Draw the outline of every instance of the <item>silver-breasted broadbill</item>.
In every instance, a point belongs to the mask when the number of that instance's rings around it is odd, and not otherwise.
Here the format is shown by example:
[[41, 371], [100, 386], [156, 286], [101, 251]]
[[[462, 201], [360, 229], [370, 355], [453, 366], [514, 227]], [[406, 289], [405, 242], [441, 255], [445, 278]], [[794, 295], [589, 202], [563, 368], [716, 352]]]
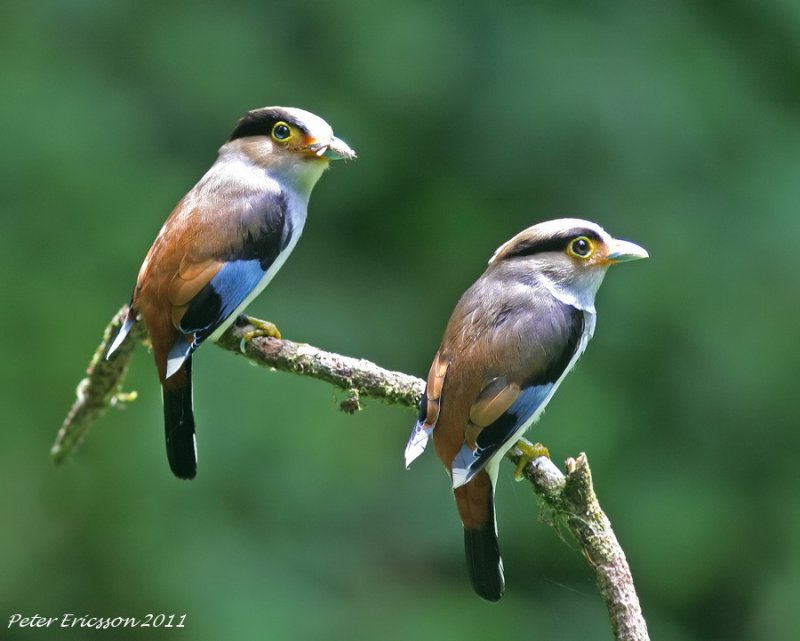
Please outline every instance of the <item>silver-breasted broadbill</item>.
[[648, 257], [647, 251], [632, 243], [613, 238], [597, 224], [580, 219], [559, 219], [537, 224], [519, 233], [496, 250], [483, 274], [462, 296], [451, 315], [428, 376], [419, 416], [405, 450], [406, 466], [422, 453], [431, 435], [437, 453], [449, 473], [463, 527], [468, 571], [474, 590], [486, 600], [497, 601], [504, 592], [503, 567], [498, 545], [493, 493], [501, 459], [540, 415], [560, 384], [582, 354], [595, 330], [595, 297], [609, 265]]
[[304, 228], [310, 193], [332, 159], [354, 159], [354, 150], [334, 135], [330, 126], [320, 117], [298, 108], [268, 107], [252, 110], [240, 119], [229, 139], [221, 147], [216, 161], [196, 185], [181, 199], [160, 230], [139, 271], [127, 318], [107, 354], [110, 358], [135, 323], [142, 320], [147, 327], [162, 388], [167, 455], [172, 472], [182, 479], [195, 477], [197, 464], [191, 381], [192, 353], [206, 340], [216, 340], [275, 275], [294, 248]]

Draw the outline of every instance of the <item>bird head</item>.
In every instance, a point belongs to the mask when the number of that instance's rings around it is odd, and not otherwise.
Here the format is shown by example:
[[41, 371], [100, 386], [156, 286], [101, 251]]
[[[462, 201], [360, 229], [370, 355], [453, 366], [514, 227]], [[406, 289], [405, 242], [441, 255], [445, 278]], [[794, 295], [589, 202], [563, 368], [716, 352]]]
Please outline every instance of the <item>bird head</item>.
[[329, 160], [354, 159], [357, 155], [344, 141], [334, 136], [331, 126], [323, 119], [305, 110], [287, 107], [266, 107], [252, 110], [242, 117], [221, 151], [232, 150], [243, 154], [252, 162], [289, 183], [309, 192], [329, 164]]
[[645, 249], [633, 243], [614, 238], [596, 223], [579, 219], [558, 219], [540, 223], [524, 230], [499, 247], [489, 262], [490, 268], [508, 270], [519, 280], [528, 281], [535, 276], [556, 298], [582, 309], [593, 310], [594, 298], [608, 267], [616, 263], [631, 261], [649, 257]]

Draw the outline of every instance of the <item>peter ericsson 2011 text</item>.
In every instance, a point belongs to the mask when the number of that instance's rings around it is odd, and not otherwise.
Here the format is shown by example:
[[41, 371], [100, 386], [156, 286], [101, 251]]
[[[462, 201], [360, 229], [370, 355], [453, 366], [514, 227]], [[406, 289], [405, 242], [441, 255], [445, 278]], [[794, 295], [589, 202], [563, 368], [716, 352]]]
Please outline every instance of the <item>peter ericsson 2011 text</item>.
[[142, 617], [104, 617], [88, 615], [77, 615], [73, 613], [67, 613], [57, 616], [43, 616], [37, 613], [30, 616], [15, 613], [10, 616], [7, 628], [82, 628], [105, 629], [130, 628], [184, 628], [187, 614], [147, 614]]

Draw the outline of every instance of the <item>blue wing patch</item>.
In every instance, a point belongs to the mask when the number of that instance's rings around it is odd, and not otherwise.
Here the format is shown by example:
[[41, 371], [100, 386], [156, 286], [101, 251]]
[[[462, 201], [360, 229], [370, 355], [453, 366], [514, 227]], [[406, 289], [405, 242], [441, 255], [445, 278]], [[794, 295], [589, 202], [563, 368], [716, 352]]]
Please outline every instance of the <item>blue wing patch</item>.
[[468, 483], [511, 438], [530, 423], [549, 398], [556, 383], [551, 382], [545, 384], [532, 386], [522, 391], [514, 403], [493, 423], [482, 430], [477, 438], [475, 450], [465, 443], [455, 457], [451, 467], [452, 471], [453, 489]]
[[[267, 272], [261, 267], [261, 260], [236, 260], [226, 263], [192, 300], [180, 322], [178, 329], [182, 332], [171, 349], [168, 356], [166, 376], [168, 378], [178, 370], [188, 356], [226, 320], [258, 285]], [[194, 340], [187, 340], [185, 335], [194, 334]]]
[[259, 260], [235, 260], [225, 264], [209, 282], [192, 300], [179, 324], [180, 331], [187, 334], [195, 334], [195, 347], [213, 333], [236, 309], [258, 285], [266, 273]]

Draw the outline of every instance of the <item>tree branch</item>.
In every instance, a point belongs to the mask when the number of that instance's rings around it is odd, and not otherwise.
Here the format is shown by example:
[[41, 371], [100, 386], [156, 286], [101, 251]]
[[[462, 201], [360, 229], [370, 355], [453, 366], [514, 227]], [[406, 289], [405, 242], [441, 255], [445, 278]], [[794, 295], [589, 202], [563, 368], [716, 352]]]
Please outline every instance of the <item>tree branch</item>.
[[425, 387], [424, 380], [402, 373], [384, 369], [365, 359], [357, 359], [324, 351], [310, 345], [267, 337], [256, 337], [249, 341], [243, 341], [244, 335], [255, 328], [251, 325], [237, 323], [219, 339], [217, 344], [230, 351], [243, 356], [263, 367], [288, 372], [322, 380], [348, 392], [348, 398], [340, 404], [341, 409], [351, 414], [362, 409], [359, 400], [361, 396], [379, 399], [387, 403], [416, 409]]
[[[557, 529], [563, 524], [576, 540], [595, 574], [598, 589], [607, 606], [611, 627], [617, 641], [650, 641], [627, 561], [608, 520], [601, 508], [593, 488], [591, 471], [585, 453], [566, 460], [566, 476], [545, 456], [526, 463], [523, 473], [550, 514], [548, 523]], [[352, 358], [320, 350], [312, 346], [268, 337], [259, 337], [243, 342], [244, 335], [254, 327], [236, 322], [218, 341], [218, 345], [264, 367], [320, 379], [345, 390], [349, 395], [341, 404], [341, 409], [349, 413], [361, 410], [360, 397], [369, 397], [415, 410], [426, 386], [423, 380], [403, 373], [386, 370], [367, 360]], [[145, 340], [145, 332], [140, 322], [111, 358], [106, 360], [105, 355], [127, 312], [124, 306], [108, 325], [87, 369], [87, 376], [78, 385], [76, 399], [59, 431], [51, 451], [53, 462], [60, 463], [82, 441], [92, 424], [106, 409], [135, 399], [136, 393], [122, 393], [122, 386], [135, 345]], [[508, 456], [515, 464], [520, 461], [521, 452], [513, 447]]]
[[131, 333], [109, 360], [105, 358], [109, 345], [119, 330], [127, 314], [127, 307], [123, 307], [112, 319], [105, 329], [101, 342], [91, 359], [86, 371], [87, 376], [80, 381], [76, 389], [76, 398], [59, 430], [54, 444], [51, 449], [51, 458], [57, 464], [62, 462], [72, 450], [78, 446], [95, 420], [101, 417], [107, 409], [121, 403], [135, 400], [136, 393], [122, 393], [122, 386], [134, 348], [138, 342], [142, 342], [147, 334], [141, 324], [136, 324]]
[[[607, 607], [612, 630], [617, 641], [649, 641], [649, 636], [627, 560], [608, 519], [601, 507], [593, 487], [592, 476], [586, 455], [582, 452], [576, 459], [570, 458], [565, 462], [566, 477], [548, 457], [540, 457], [527, 463], [522, 472], [531, 483], [536, 493], [551, 512], [552, 518], [548, 520], [549, 524], [558, 530], [561, 523], [565, 524], [580, 546], [585, 558], [594, 571], [598, 589]], [[521, 452], [513, 447], [508, 457], [515, 463], [519, 462]]]

